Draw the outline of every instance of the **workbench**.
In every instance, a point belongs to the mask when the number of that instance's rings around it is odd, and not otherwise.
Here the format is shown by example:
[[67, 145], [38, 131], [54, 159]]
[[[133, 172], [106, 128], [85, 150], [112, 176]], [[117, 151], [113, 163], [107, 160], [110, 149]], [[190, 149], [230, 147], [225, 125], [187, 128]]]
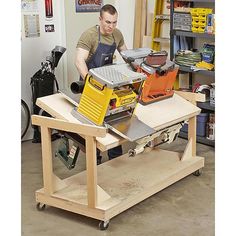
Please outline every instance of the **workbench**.
[[[144, 106], [138, 103], [135, 113], [139, 119], [157, 131], [186, 120], [189, 120], [188, 142], [183, 154], [166, 150], [146, 148], [144, 152], [134, 157], [130, 157], [126, 154], [97, 166], [96, 161], [96, 148], [105, 151], [127, 141], [113, 133], [108, 132], [106, 128], [93, 125], [83, 124], [71, 115], [71, 111], [74, 106], [59, 93], [49, 96], [38, 98], [37, 105], [50, 114], [53, 118], [32, 115], [32, 124], [41, 126], [42, 155], [43, 173], [43, 188], [36, 191], [36, 199], [39, 208], [43, 209], [45, 204], [90, 217], [100, 220], [100, 229], [106, 229], [110, 219], [154, 194], [185, 177], [201, 169], [204, 165], [204, 158], [196, 155], [196, 116], [200, 113], [200, 109], [180, 96], [176, 94], [171, 98]], [[86, 170], [68, 178], [60, 179], [53, 171], [53, 167], [51, 133], [51, 129], [62, 130], [77, 133], [86, 139]]]

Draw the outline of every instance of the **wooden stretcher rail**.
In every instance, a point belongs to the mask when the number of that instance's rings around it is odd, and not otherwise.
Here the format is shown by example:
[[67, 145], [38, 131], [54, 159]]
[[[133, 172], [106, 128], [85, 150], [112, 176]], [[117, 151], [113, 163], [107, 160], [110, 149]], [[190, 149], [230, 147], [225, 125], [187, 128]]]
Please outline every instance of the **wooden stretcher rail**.
[[46, 126], [52, 129], [55, 129], [69, 132], [78, 133], [82, 135], [92, 136], [99, 137], [105, 137], [107, 133], [107, 129], [103, 127], [100, 127], [87, 124], [80, 124], [66, 121], [54, 118], [45, 117], [37, 115], [33, 115], [32, 118], [32, 123], [33, 125]]

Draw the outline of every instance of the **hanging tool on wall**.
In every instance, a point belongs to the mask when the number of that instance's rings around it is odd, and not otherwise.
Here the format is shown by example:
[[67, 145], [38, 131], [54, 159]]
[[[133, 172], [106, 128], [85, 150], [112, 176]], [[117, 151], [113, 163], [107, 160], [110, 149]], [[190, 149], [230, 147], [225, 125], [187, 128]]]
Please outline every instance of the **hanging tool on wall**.
[[[50, 56], [46, 57], [46, 61], [41, 63], [41, 69], [39, 70], [32, 76], [30, 84], [31, 85], [32, 95], [33, 110], [33, 114], [38, 114], [42, 113], [42, 115], [49, 116], [51, 116], [49, 114], [44, 111], [40, 110], [42, 109], [36, 105], [36, 102], [37, 98], [53, 94], [54, 92], [59, 90], [59, 87], [56, 79], [55, 72], [55, 68], [56, 68], [58, 64], [60, 59], [66, 50], [66, 48], [60, 46], [56, 46], [51, 52]], [[39, 127], [34, 125], [33, 128], [34, 130], [33, 143], [37, 143], [41, 142], [41, 136]]]

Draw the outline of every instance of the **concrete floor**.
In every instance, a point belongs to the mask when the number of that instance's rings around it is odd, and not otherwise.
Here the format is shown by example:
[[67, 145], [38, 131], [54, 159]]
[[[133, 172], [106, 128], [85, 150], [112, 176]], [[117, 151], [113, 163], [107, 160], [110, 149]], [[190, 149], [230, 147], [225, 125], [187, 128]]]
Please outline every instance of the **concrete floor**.
[[[152, 236], [156, 235], [167, 236], [210, 236], [215, 235], [215, 228], [214, 224], [215, 212], [215, 192], [214, 188], [215, 184], [215, 165], [214, 148], [197, 143], [197, 154], [201, 156], [205, 157], [205, 165], [202, 175], [198, 177], [191, 175], [176, 183], [111, 219], [109, 227], [106, 231], [101, 231], [97, 228], [100, 221], [49, 206], [43, 211], [37, 211], [34, 192], [43, 187], [42, 173], [41, 150], [41, 144], [34, 144], [30, 141], [22, 142], [22, 236], [50, 236], [54, 235], [59, 236], [64, 236], [68, 235], [73, 236], [79, 235], [88, 236], [119, 236], [123, 235], [136, 236], [141, 236], [145, 235]], [[59, 177], [63, 178], [74, 174], [85, 169], [85, 158], [81, 152], [75, 168], [71, 171], [67, 170], [60, 160], [54, 158], [54, 171]], [[162, 148], [175, 151], [183, 152], [185, 146], [187, 141], [179, 138], [171, 144], [162, 145]], [[122, 146], [125, 152], [129, 149], [129, 143]], [[103, 155], [103, 161], [107, 161], [107, 156], [105, 152]], [[58, 141], [53, 141], [54, 150]]]

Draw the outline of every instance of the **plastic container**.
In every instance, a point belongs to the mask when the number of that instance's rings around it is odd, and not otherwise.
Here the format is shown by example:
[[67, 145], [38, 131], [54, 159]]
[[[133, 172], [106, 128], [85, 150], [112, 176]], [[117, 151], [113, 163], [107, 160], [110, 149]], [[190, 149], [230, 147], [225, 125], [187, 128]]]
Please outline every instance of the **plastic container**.
[[193, 8], [191, 9], [192, 23], [192, 32], [200, 33], [204, 33], [207, 25], [207, 18], [208, 14], [212, 14], [212, 11], [214, 10], [207, 8]]
[[207, 23], [205, 20], [194, 20], [196, 21], [192, 21], [192, 26], [201, 26], [206, 27]]
[[184, 22], [182, 23], [174, 23], [173, 29], [177, 30], [190, 31], [191, 31], [191, 24], [187, 23], [188, 22]]
[[205, 28], [207, 27], [203, 26], [198, 26], [194, 25], [196, 26], [192, 26], [192, 32], [200, 33], [204, 33], [205, 32]]
[[206, 28], [206, 26], [199, 26], [198, 31], [198, 33], [204, 33]]
[[190, 31], [191, 31], [191, 26], [192, 22], [191, 15], [192, 14], [186, 13], [175, 12], [173, 15], [173, 29], [177, 30]]
[[205, 17], [209, 14], [212, 14], [213, 10], [209, 8], [192, 8], [190, 12], [192, 16], [198, 16]]
[[[205, 137], [206, 135], [206, 125], [208, 120], [209, 114], [207, 113], [200, 113], [197, 117], [197, 136]], [[188, 124], [184, 124], [184, 125], [181, 129], [182, 132], [188, 132]]]

